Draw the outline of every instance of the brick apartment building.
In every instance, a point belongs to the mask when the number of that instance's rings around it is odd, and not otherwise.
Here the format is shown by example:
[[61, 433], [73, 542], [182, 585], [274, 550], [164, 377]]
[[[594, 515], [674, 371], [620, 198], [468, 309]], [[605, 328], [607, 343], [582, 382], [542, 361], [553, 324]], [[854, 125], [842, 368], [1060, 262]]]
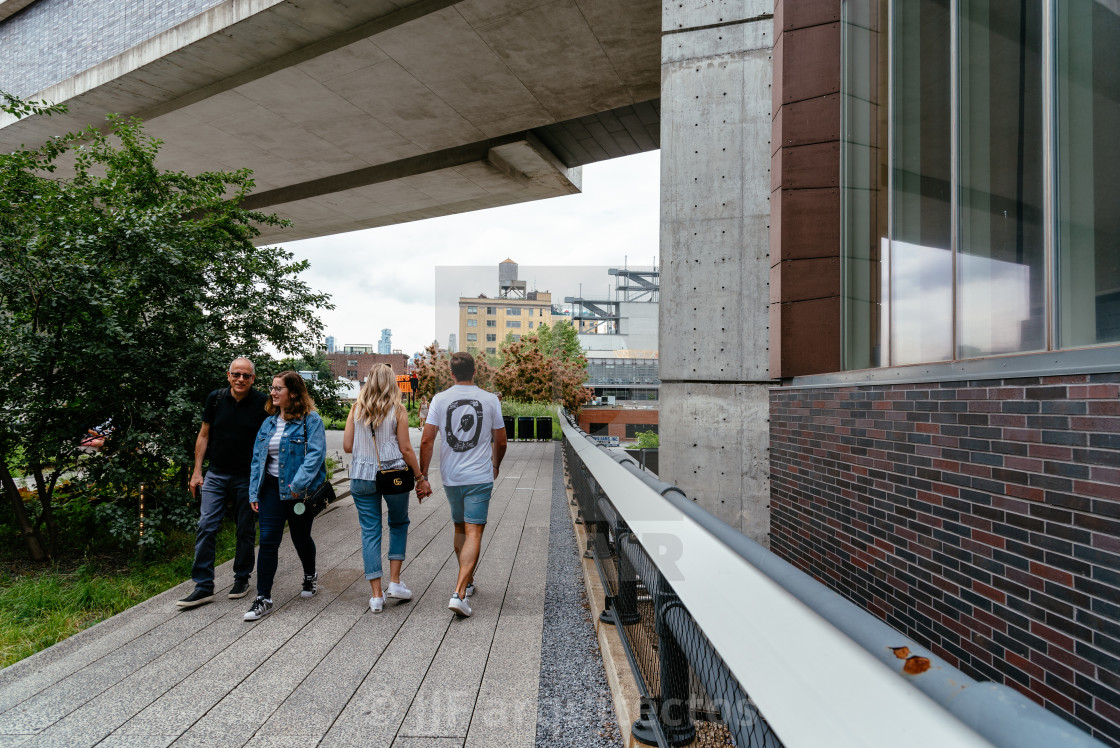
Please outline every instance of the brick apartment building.
[[404, 354], [395, 353], [391, 354], [367, 354], [341, 353], [326, 354], [331, 367], [332, 373], [335, 377], [343, 377], [360, 381], [364, 381], [369, 370], [373, 365], [381, 363], [388, 364], [396, 375], [407, 374], [409, 357]]

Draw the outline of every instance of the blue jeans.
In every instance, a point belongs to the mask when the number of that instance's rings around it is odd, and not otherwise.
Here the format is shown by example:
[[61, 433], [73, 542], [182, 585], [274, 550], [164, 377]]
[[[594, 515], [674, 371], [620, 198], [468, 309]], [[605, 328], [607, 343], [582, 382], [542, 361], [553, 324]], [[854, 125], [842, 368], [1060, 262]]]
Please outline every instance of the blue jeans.
[[382, 528], [382, 497], [388, 508], [389, 542], [388, 560], [405, 560], [407, 532], [410, 522], [408, 514], [409, 493], [381, 495], [377, 493], [375, 481], [351, 479], [350, 489], [358, 515], [361, 529], [363, 564], [367, 581], [383, 577], [381, 562]]
[[233, 568], [235, 580], [247, 582], [253, 570], [256, 535], [256, 513], [252, 511], [248, 499], [249, 476], [228, 476], [209, 471], [205, 476], [200, 492], [201, 505], [191, 577], [197, 589], [212, 594], [214, 590], [216, 536], [219, 530], [224, 513], [226, 500], [231, 498], [236, 514], [237, 521], [236, 546]]
[[285, 521], [289, 527], [289, 534], [302, 564], [305, 575], [313, 575], [316, 569], [316, 547], [311, 535], [313, 519], [306, 514], [298, 515], [293, 512], [296, 501], [280, 501], [278, 480], [267, 474], [263, 480], [259, 498], [260, 544], [257, 561], [257, 595], [271, 599], [273, 581], [278, 565], [278, 549], [283, 536]]

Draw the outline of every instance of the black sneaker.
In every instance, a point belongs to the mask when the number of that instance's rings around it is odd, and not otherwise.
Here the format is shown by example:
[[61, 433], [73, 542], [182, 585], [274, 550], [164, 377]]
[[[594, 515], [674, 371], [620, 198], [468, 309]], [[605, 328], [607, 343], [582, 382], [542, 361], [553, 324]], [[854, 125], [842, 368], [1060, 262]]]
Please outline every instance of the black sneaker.
[[309, 598], [315, 595], [317, 588], [317, 572], [311, 575], [304, 575], [301, 596], [302, 597]]
[[240, 580], [235, 582], [227, 596], [230, 599], [235, 599], [242, 598], [248, 594], [249, 590], [249, 584], [248, 580]]
[[191, 608], [211, 602], [214, 598], [213, 592], [207, 592], [196, 588], [191, 594], [184, 598], [177, 601], [176, 605], [181, 608]]
[[250, 609], [243, 615], [243, 620], [248, 621], [254, 621], [259, 619], [270, 613], [273, 607], [272, 599], [268, 599], [261, 596], [257, 596]]

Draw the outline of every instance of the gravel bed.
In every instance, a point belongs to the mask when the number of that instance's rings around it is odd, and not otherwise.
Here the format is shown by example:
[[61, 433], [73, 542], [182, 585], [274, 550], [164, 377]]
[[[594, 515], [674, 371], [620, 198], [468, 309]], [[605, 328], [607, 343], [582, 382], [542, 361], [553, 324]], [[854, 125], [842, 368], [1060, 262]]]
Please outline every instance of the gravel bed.
[[539, 688], [536, 745], [542, 748], [572, 746], [576, 748], [621, 747], [621, 737], [588, 604], [565, 487], [561, 449], [557, 444], [554, 469]]

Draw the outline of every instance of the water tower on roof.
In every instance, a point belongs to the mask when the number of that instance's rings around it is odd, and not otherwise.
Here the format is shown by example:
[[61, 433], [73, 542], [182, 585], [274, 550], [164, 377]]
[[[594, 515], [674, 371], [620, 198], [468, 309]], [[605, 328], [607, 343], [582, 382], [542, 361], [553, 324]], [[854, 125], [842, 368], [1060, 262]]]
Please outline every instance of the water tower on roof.
[[499, 279], [499, 297], [504, 298], [511, 298], [526, 299], [526, 282], [518, 279], [518, 264], [508, 258], [498, 265]]

